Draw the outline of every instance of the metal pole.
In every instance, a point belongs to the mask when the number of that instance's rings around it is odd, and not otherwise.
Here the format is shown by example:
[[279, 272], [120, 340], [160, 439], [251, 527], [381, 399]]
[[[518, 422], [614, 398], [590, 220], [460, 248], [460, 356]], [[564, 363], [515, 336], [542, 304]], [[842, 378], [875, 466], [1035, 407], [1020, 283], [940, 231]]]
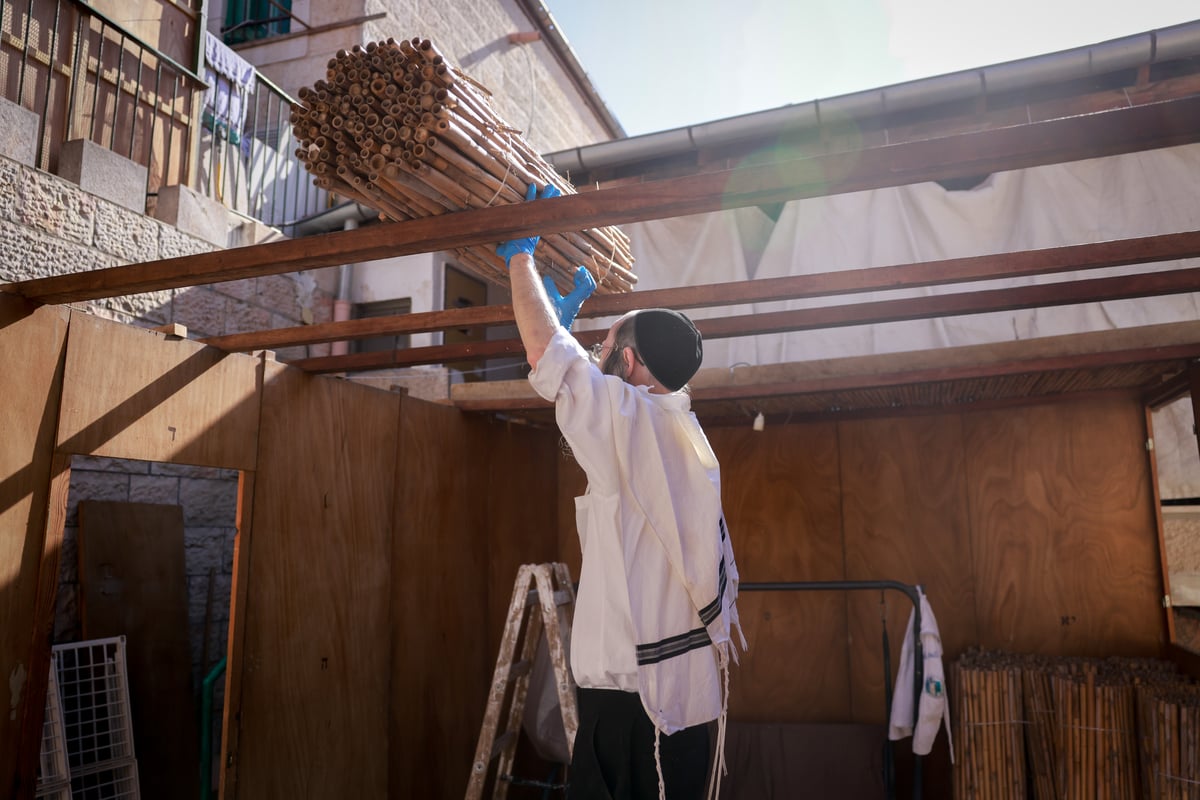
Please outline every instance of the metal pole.
[[117, 128], [117, 122], [120, 116], [119, 108], [121, 99], [122, 89], [122, 78], [126, 39], [123, 32], [120, 38], [120, 44], [117, 57], [117, 69], [114, 92], [114, 110], [113, 119], [110, 131], [110, 138], [109, 149], [116, 153], [114, 148], [115, 142], [115, 135]]

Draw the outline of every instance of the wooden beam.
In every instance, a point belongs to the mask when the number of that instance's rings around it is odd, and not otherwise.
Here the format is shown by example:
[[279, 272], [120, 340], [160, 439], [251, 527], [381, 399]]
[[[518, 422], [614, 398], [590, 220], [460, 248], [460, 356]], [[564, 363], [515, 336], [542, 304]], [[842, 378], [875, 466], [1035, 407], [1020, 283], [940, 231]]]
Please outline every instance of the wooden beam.
[[[939, 295], [752, 314], [696, 320], [696, 326], [705, 338], [724, 338], [883, 323], [1145, 297], [1200, 291], [1200, 267], [1177, 270], [982, 291], [970, 291]], [[464, 344], [435, 346], [385, 352], [311, 358], [289, 362], [294, 366], [316, 373], [342, 372], [450, 362], [471, 358], [521, 355], [524, 351], [519, 338]], [[603, 339], [605, 330], [581, 331], [575, 335], [584, 347]]]
[[[973, 380], [1025, 374], [1097, 368], [1151, 362], [1181, 362], [1200, 356], [1200, 323], [1189, 322], [1090, 332], [1035, 339], [875, 355], [747, 367], [735, 370], [720, 368], [702, 370], [691, 383], [693, 402], [728, 401], [794, 396], [928, 383]], [[551, 404], [537, 396], [526, 380], [491, 382], [452, 386], [452, 403], [460, 409], [475, 411], [515, 411], [549, 409]]]
[[[1041, 358], [980, 365], [964, 365], [882, 373], [836, 376], [769, 383], [755, 383], [693, 388], [691, 392], [693, 404], [716, 401], [727, 401], [799, 396], [865, 389], [879, 389], [918, 384], [937, 383], [1070, 370], [1088, 369], [1156, 361], [1182, 361], [1200, 356], [1200, 342], [1193, 344], [1089, 354], [1078, 356]], [[453, 401], [456, 407], [469, 411], [525, 411], [551, 408], [553, 404], [535, 395], [520, 395], [510, 397], [488, 398], [467, 398]]]
[[2, 289], [47, 303], [73, 302], [273, 274], [500, 242], [519, 236], [577, 231], [599, 226], [681, 216], [875, 188], [983, 174], [1200, 141], [1200, 95], [1187, 98], [913, 142], [764, 163], [753, 161], [737, 168], [559, 197], [530, 204], [510, 204], [315, 236], [1, 285]]
[[[638, 308], [667, 307], [678, 309], [775, 301], [891, 289], [936, 286], [976, 280], [999, 279], [1200, 257], [1200, 231], [1024, 251], [881, 267], [595, 296], [584, 305], [580, 318], [615, 316]], [[334, 341], [451, 329], [515, 324], [511, 305], [496, 305], [327, 323], [211, 337], [201, 341], [230, 352], [272, 349]]]

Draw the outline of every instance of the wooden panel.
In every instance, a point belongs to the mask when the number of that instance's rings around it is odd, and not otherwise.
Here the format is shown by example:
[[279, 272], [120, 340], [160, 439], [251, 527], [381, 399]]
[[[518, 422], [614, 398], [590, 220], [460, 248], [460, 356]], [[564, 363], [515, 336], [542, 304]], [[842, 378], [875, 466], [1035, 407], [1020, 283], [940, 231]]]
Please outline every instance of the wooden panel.
[[80, 616], [84, 639], [126, 636], [129, 689], [141, 794], [148, 797], [197, 794], [199, 773], [197, 717], [191, 680], [191, 658], [188, 634], [188, 603], [184, 553], [183, 509], [179, 506], [141, 503], [82, 501], [79, 506], [79, 573], [81, 597]]
[[0, 405], [0, 547], [0, 641], [0, 674], [8, 686], [4, 711], [0, 716], [0, 795], [32, 798], [43, 714], [64, 515], [50, 515], [52, 475], [57, 475], [62, 486], [61, 505], [65, 511], [66, 462], [52, 463], [54, 432], [59, 410], [68, 312], [0, 295], [0, 361], [6, 373], [4, 400]]
[[[957, 415], [883, 419], [839, 424], [839, 434], [847, 572], [848, 580], [892, 580], [924, 586], [937, 620], [948, 659], [979, 639], [974, 612], [974, 588], [970, 557], [961, 423]], [[894, 676], [912, 603], [902, 594], [889, 591], [848, 593], [853, 721], [881, 723], [886, 720], [880, 594], [885, 605], [891, 661], [887, 674]]]
[[399, 396], [346, 382], [305, 376], [292, 369], [270, 369], [263, 390], [263, 410], [250, 542], [241, 542], [239, 560], [248, 558], [248, 586], [243, 609], [244, 639], [241, 662], [229, 667], [241, 671], [240, 718], [235, 795], [242, 798], [341, 797], [382, 797], [387, 793], [387, 702], [389, 682], [389, 581]]
[[[237, 770], [237, 754], [240, 750], [240, 725], [245, 636], [249, 591], [249, 559], [252, 530], [250, 523], [253, 518], [253, 502], [256, 473], [243, 471], [239, 475], [239, 486], [233, 559], [225, 679], [225, 700], [222, 717], [221, 753], [219, 771], [219, 797], [224, 798], [236, 798]], [[266, 372], [273, 374], [281, 368], [277, 365], [271, 365]]]
[[488, 586], [487, 423], [479, 417], [466, 417], [456, 409], [406, 398], [401, 403], [400, 442], [396, 472], [396, 513], [392, 554], [392, 673], [389, 732], [389, 797], [459, 797], [464, 792], [485, 703], [495, 652], [487, 650]]
[[[518, 569], [521, 564], [550, 562], [558, 559], [557, 469], [556, 460], [561, 457], [558, 447], [558, 432], [508, 423], [489, 426], [489, 446], [492, 452], [488, 482], [489, 522], [489, 604], [487, 629], [488, 659], [494, 665]], [[578, 580], [579, 572], [572, 572], [572, 580]]]
[[963, 415], [967, 483], [980, 645], [991, 648], [1059, 655], [1160, 655], [1166, 639], [1159, 601], [1162, 591], [1142, 406], [1136, 398], [1116, 398]]
[[252, 356], [227, 354], [188, 340], [169, 340], [162, 334], [75, 313], [71, 319], [62, 420], [59, 425], [58, 446], [64, 452], [237, 469], [254, 469], [259, 408], [257, 389], [259, 360]]
[[[752, 431], [748, 419], [744, 427], [709, 430], [710, 441], [722, 464], [724, 507], [742, 582], [840, 580], [844, 573], [836, 428], [832, 425], [771, 426], [762, 433]], [[740, 721], [840, 721], [849, 714], [845, 597], [836, 592], [743, 592], [739, 598], [739, 613], [750, 648], [732, 674], [730, 714]]]

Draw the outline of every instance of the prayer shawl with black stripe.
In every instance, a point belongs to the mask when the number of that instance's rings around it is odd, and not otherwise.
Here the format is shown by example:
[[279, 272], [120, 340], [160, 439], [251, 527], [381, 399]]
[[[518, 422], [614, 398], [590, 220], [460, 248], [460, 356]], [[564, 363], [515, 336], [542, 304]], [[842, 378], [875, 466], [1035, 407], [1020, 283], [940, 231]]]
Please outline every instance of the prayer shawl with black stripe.
[[730, 632], [736, 626], [737, 570], [721, 510], [719, 465], [684, 393], [656, 394], [600, 373], [572, 337], [560, 328], [542, 356], [529, 381], [542, 397], [554, 400], [559, 428], [588, 479], [588, 491], [575, 501], [583, 560], [572, 637], [571, 665], [580, 686], [637, 691], [658, 731], [666, 734], [719, 718], [725, 706], [724, 674], [732, 651]]

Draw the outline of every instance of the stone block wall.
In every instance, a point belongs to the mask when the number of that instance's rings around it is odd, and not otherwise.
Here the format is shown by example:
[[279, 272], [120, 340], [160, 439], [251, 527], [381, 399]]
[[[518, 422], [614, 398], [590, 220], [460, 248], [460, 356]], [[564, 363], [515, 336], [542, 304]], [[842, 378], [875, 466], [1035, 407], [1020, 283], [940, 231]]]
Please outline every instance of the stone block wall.
[[[54, 637], [55, 643], [80, 641], [78, 546], [79, 537], [78, 506], [84, 500], [149, 503], [181, 506], [183, 515], [185, 572], [187, 576], [188, 624], [193, 684], [198, 689], [206, 671], [225, 654], [228, 632], [238, 487], [236, 471], [115, 459], [75, 456], [72, 460], [67, 515], [62, 548]], [[210, 574], [212, 579], [212, 605], [208, 607]]]
[[[0, 281], [18, 281], [214, 251], [218, 248], [167, 223], [123, 207], [52, 174], [0, 157]], [[326, 269], [109, 298], [81, 304], [91, 314], [146, 328], [177, 322], [187, 327], [191, 338], [324, 322], [331, 319], [335, 271]], [[280, 360], [328, 354], [328, 344], [279, 351]]]

